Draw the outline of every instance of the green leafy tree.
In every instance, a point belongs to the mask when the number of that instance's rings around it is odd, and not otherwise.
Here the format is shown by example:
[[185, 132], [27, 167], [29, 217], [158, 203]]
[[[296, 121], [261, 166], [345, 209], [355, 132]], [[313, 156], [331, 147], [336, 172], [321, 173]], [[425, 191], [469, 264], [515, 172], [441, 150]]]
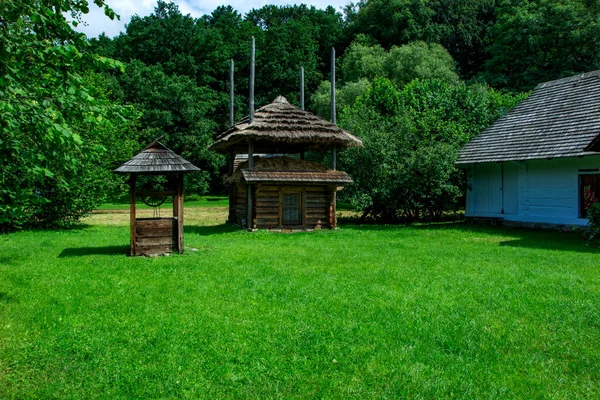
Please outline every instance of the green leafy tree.
[[424, 42], [414, 42], [399, 47], [395, 46], [391, 48], [384, 64], [385, 70], [385, 75], [398, 86], [402, 86], [417, 78], [424, 79], [439, 79], [447, 82], [454, 83], [458, 82], [459, 78], [455, 70], [455, 62], [447, 51], [440, 44], [428, 44]]
[[[5, 0], [0, 8], [0, 155], [2, 168], [0, 172], [0, 228], [7, 229], [36, 225], [43, 226], [67, 224], [74, 221], [92, 209], [103, 198], [93, 190], [104, 185], [103, 179], [92, 166], [101, 163], [111, 146], [110, 142], [98, 139], [114, 136], [115, 132], [128, 132], [127, 118], [132, 116], [132, 112], [106, 100], [102, 92], [94, 89], [88, 75], [90, 71], [120, 68], [120, 63], [89, 53], [85, 36], [71, 29], [77, 24], [79, 14], [88, 12], [88, 1], [59, 0], [50, 2], [15, 0]], [[105, 13], [113, 19], [114, 13], [100, 0], [94, 0], [95, 5], [105, 8]]]
[[343, 110], [339, 119], [340, 125], [363, 139], [364, 147], [350, 149], [340, 154], [340, 167], [350, 173], [355, 181], [343, 192], [357, 208], [364, 211], [363, 217], [371, 216], [377, 219], [389, 221], [400, 218], [410, 221], [421, 217], [438, 218], [443, 211], [453, 210], [462, 194], [464, 179], [454, 164], [460, 147], [520, 101], [524, 97], [504, 94], [482, 85], [451, 84], [437, 79], [414, 80], [399, 90], [389, 79], [377, 78], [366, 93], [354, 105]]
[[384, 76], [384, 65], [388, 56], [384, 49], [380, 45], [376, 44], [365, 35], [359, 34], [346, 50], [343, 57], [341, 67], [344, 81], [349, 82], [355, 82], [362, 78], [371, 81], [378, 77]]
[[528, 0], [519, 2], [509, 1], [501, 1], [498, 7], [498, 18], [488, 35], [486, 48], [489, 58], [480, 77], [492, 85], [518, 91], [531, 89], [542, 82], [593, 70], [600, 69], [600, 3], [596, 0]]
[[147, 143], [160, 137], [162, 141], [174, 151], [203, 170], [189, 179], [190, 185], [185, 186], [187, 191], [202, 194], [209, 190], [211, 179], [217, 179], [219, 167], [224, 163], [223, 157], [207, 149], [216, 131], [216, 124], [211, 118], [216, 102], [216, 94], [212, 89], [197, 86], [194, 80], [186, 76], [166, 75], [160, 64], [148, 66], [139, 61], [132, 61], [127, 66], [125, 73], [118, 77], [118, 88], [121, 92], [115, 94], [120, 102], [135, 105], [142, 113], [140, 124], [142, 143]]
[[495, 21], [495, 0], [362, 0], [354, 7], [345, 8], [348, 21], [348, 35], [353, 36], [360, 33], [370, 36], [386, 49], [416, 41], [423, 41], [427, 43], [439, 43], [450, 52], [452, 58], [458, 62], [460, 75], [469, 79], [480, 70], [485, 58], [483, 41], [489, 29]]

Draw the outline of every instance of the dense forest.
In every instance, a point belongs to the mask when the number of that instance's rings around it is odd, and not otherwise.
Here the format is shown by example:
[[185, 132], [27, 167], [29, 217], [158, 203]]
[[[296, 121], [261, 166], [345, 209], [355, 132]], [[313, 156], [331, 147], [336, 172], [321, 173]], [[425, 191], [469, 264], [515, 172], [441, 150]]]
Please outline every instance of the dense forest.
[[[242, 15], [230, 6], [222, 6], [198, 19], [181, 13], [175, 4], [159, 0], [151, 16], [133, 16], [120, 36], [89, 38], [73, 29], [90, 6], [86, 0], [5, 0], [0, 11], [0, 127], [0, 226], [2, 230], [38, 226], [69, 225], [104, 201], [123, 192], [123, 180], [110, 171], [157, 137], [175, 151], [201, 168], [203, 173], [189, 175], [185, 184], [188, 194], [224, 192], [221, 174], [226, 159], [206, 149], [216, 135], [228, 127], [229, 59], [235, 60], [235, 100], [236, 120], [247, 114], [250, 37], [256, 37], [256, 105], [261, 106], [281, 95], [298, 105], [299, 69], [304, 67], [309, 110], [328, 118], [330, 50], [333, 46], [337, 53], [338, 124], [363, 139], [365, 147], [343, 152], [339, 163], [356, 181], [342, 192], [345, 199], [369, 216], [384, 220], [436, 218], [444, 211], [455, 209], [464, 191], [464, 178], [454, 164], [459, 148], [524, 98], [538, 83], [600, 68], [600, 0], [363, 0], [347, 6], [341, 13], [330, 7], [323, 9], [305, 6], [265, 6]], [[116, 17], [104, 0], [94, 0], [95, 6], [103, 7], [108, 18]]]

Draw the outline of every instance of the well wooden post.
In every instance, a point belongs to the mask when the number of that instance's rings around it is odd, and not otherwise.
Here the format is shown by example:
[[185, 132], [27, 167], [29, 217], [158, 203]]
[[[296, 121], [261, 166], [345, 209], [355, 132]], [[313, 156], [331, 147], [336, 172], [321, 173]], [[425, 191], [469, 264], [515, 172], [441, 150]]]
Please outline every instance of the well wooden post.
[[136, 187], [136, 174], [131, 174], [129, 184], [130, 182], [130, 255], [135, 257], [136, 253], [136, 199], [135, 193]]
[[179, 253], [183, 255], [184, 249], [184, 221], [183, 202], [184, 198], [183, 191], [183, 173], [179, 173], [177, 177], [177, 194], [175, 197], [173, 202], [175, 208], [175, 203], [177, 203], [176, 210], [176, 214], [174, 209], [174, 215], [177, 219], [177, 248]]

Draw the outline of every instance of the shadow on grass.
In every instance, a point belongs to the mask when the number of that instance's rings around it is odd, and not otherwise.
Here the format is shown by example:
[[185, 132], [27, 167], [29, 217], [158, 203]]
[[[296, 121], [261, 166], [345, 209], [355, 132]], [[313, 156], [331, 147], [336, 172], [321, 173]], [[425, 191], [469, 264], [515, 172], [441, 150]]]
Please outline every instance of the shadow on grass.
[[226, 224], [203, 226], [191, 225], [186, 225], [184, 229], [185, 234], [189, 233], [207, 236], [208, 235], [214, 235], [240, 231], [240, 227], [225, 223]]
[[518, 228], [470, 224], [462, 222], [440, 222], [436, 223], [394, 224], [385, 225], [369, 224], [357, 225], [359, 224], [344, 224], [343, 228], [351, 228], [369, 231], [384, 231], [406, 229], [452, 231], [459, 231], [467, 233], [481, 234], [485, 235], [511, 237], [509, 240], [500, 241], [498, 245], [503, 247], [526, 248], [549, 250], [572, 251], [582, 253], [591, 253], [600, 254], [600, 248], [596, 247], [590, 247], [580, 235], [575, 232], [562, 232], [557, 230]]
[[499, 245], [503, 247], [526, 248], [531, 248], [543, 250], [548, 250], [571, 251], [582, 253], [587, 253], [600, 254], [600, 249], [588, 246], [585, 242], [583, 238], [580, 238], [573, 234], [565, 234], [557, 233], [551, 236], [549, 234], [545, 235], [541, 231], [537, 236], [535, 232], [529, 235], [524, 235], [518, 239], [503, 241]]
[[128, 255], [129, 251], [129, 245], [123, 246], [113, 246], [93, 247], [65, 248], [58, 256], [59, 258], [70, 257], [86, 256], [91, 255]]
[[6, 292], [2, 291], [0, 291], [0, 303], [4, 303], [17, 302], [17, 299], [13, 296]]

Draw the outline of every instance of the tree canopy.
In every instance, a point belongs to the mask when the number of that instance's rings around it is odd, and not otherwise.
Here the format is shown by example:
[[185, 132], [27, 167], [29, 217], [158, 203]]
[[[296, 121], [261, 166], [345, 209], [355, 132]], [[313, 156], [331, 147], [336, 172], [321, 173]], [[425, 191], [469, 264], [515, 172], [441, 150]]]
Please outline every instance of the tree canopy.
[[[0, 11], [0, 156], [2, 163], [0, 194], [0, 226], [4, 229], [26, 226], [65, 224], [78, 219], [109, 195], [117, 193], [122, 181], [107, 172], [160, 135], [166, 144], [204, 170], [188, 181], [187, 191], [198, 194], [223, 190], [222, 175], [225, 159], [206, 150], [208, 145], [228, 126], [229, 59], [235, 60], [235, 119], [247, 114], [250, 37], [256, 37], [256, 101], [257, 107], [283, 95], [298, 105], [299, 67], [304, 67], [308, 109], [330, 118], [329, 49], [336, 47], [338, 74], [336, 88], [340, 118], [338, 122], [365, 140], [365, 147], [342, 154], [341, 162], [357, 182], [346, 193], [358, 208], [371, 210], [374, 215], [432, 215], [454, 206], [462, 191], [460, 172], [452, 166], [458, 147], [482, 130], [539, 83], [600, 68], [599, 0], [362, 0], [340, 11], [303, 5], [283, 6], [266, 5], [242, 15], [231, 6], [222, 6], [199, 18], [183, 14], [175, 3], [159, 0], [152, 15], [132, 17], [118, 37], [101, 36], [89, 39], [73, 29], [90, 6], [88, 0], [5, 0]], [[104, 0], [93, 0], [110, 18], [116, 17]], [[398, 197], [413, 203], [398, 203]]]

